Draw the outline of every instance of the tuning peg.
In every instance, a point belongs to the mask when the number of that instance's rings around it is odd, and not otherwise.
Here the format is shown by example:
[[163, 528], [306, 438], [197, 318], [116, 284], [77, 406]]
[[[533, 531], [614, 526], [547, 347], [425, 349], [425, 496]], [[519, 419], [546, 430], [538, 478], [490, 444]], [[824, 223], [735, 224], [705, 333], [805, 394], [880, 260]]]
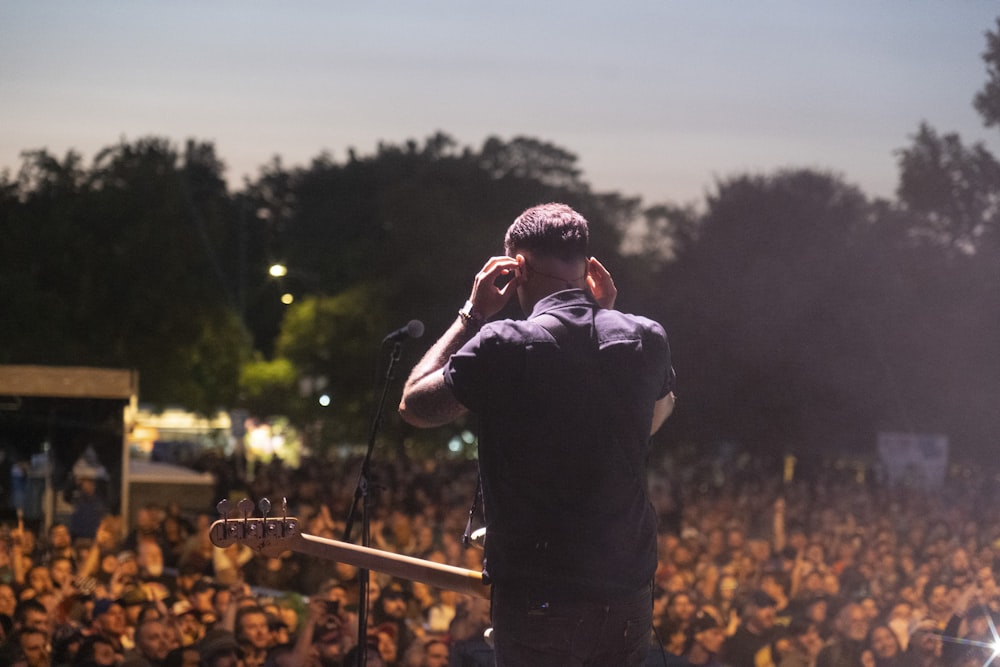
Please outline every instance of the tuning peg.
[[266, 519], [267, 516], [271, 509], [271, 503], [268, 498], [264, 497], [258, 503], [258, 507], [261, 513], [262, 518]]
[[223, 499], [218, 502], [216, 507], [223, 520], [227, 520], [230, 509], [230, 501], [227, 499]]
[[287, 508], [288, 504], [287, 501], [287, 497], [283, 497], [282, 500], [282, 516], [283, 520], [287, 518]]
[[254, 505], [252, 501], [248, 498], [245, 497], [239, 501], [237, 505], [238, 509], [242, 512], [244, 520], [248, 518], [253, 509]]

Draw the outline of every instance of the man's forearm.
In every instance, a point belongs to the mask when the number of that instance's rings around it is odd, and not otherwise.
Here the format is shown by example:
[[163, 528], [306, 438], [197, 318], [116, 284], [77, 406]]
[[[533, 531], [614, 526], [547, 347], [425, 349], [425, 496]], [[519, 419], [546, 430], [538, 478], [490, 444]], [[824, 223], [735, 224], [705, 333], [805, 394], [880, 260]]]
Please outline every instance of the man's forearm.
[[461, 348], [476, 332], [459, 317], [414, 367], [405, 385], [399, 408], [400, 414], [405, 421], [419, 427], [429, 427], [442, 425], [452, 421], [466, 412], [465, 408], [455, 399], [451, 391], [444, 383], [443, 368], [453, 354]]

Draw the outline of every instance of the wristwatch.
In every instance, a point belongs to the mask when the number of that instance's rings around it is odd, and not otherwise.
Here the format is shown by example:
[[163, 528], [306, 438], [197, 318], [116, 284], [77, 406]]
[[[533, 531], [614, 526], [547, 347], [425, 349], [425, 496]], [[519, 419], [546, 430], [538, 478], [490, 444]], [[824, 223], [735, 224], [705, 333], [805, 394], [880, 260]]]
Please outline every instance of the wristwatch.
[[471, 326], [477, 329], [481, 327], [486, 322], [486, 318], [481, 314], [475, 310], [471, 300], [467, 300], [463, 306], [458, 312], [459, 315], [466, 326]]

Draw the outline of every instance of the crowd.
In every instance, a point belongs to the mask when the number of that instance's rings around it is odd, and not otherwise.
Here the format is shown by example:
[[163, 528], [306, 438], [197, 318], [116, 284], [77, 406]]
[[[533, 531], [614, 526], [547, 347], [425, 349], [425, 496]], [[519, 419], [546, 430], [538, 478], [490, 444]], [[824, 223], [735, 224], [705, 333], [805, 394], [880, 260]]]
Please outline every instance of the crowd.
[[[994, 577], [1000, 551], [997, 480], [973, 472], [931, 490], [887, 487], [875, 478], [832, 469], [787, 481], [781, 465], [744, 458], [700, 456], [683, 465], [675, 458], [657, 458], [650, 469], [650, 494], [661, 521], [658, 570], [655, 578], [654, 627], [647, 664], [743, 667], [983, 667], [992, 663], [995, 624], [1000, 615], [1000, 590]], [[357, 567], [292, 552], [263, 555], [240, 543], [220, 550], [209, 540], [209, 525], [220, 517], [211, 509], [189, 517], [175, 506], [138, 508], [129, 530], [84, 497], [79, 514], [38, 534], [19, 523], [7, 523], [0, 541], [0, 664], [32, 667], [95, 665], [218, 667], [302, 666], [335, 667], [351, 663], [358, 650], [367, 651], [369, 665], [400, 667], [490, 666], [489, 601], [371, 573], [365, 645], [359, 647]], [[373, 547], [476, 570], [482, 569], [481, 550], [462, 544], [478, 484], [474, 461], [413, 461], [403, 458], [375, 465], [371, 525]], [[257, 467], [245, 490], [254, 501], [267, 497], [277, 509], [283, 497], [307, 533], [341, 540], [355, 494], [358, 460], [311, 461], [293, 470], [277, 462]], [[93, 534], [75, 534], [71, 526], [97, 525]]]

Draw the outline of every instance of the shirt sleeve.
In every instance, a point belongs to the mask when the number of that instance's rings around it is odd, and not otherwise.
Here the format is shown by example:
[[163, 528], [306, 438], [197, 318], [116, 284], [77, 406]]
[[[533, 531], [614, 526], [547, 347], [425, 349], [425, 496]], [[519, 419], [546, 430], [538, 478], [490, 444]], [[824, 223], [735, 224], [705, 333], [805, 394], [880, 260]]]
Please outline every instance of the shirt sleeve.
[[480, 412], [485, 401], [484, 394], [485, 383], [483, 379], [488, 376], [481, 343], [482, 332], [480, 332], [455, 353], [445, 365], [443, 370], [445, 385], [450, 387], [456, 399], [466, 408], [473, 412]]

